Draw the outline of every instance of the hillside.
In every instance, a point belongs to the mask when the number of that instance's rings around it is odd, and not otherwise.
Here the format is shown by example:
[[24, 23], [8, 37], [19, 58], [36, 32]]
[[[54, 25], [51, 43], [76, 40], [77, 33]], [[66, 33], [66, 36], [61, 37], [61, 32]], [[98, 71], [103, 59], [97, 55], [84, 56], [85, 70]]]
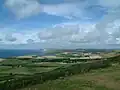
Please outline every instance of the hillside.
[[64, 78], [65, 79], [59, 79], [51, 81], [45, 82], [44, 84], [40, 84], [33, 86], [32, 86], [28, 88], [22, 89], [23, 90], [120, 90], [120, 86], [119, 88], [120, 82], [120, 68], [119, 64], [113, 64], [111, 67], [102, 69], [94, 70], [90, 71], [89, 73], [76, 75]]

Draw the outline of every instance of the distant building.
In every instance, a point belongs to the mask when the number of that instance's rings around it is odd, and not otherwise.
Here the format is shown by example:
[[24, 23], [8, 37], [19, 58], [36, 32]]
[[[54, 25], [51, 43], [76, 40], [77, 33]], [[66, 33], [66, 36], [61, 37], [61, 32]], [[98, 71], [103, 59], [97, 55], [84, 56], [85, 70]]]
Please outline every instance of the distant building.
[[64, 54], [68, 54], [68, 52], [63, 52], [65, 53], [61, 53]]
[[92, 53], [83, 53], [84, 58], [85, 57], [89, 57]]
[[33, 58], [32, 56], [19, 56], [17, 57], [16, 58], [16, 59], [25, 60], [29, 60]]

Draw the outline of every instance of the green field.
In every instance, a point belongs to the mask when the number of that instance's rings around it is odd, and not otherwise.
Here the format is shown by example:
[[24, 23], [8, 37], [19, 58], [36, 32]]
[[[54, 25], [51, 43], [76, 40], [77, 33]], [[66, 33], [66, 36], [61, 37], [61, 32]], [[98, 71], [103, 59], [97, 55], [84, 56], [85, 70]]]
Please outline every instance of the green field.
[[16, 68], [10, 69], [6, 71], [4, 70], [0, 72], [1, 73], [7, 73], [20, 74], [32, 74], [37, 73], [46, 72], [55, 68], [43, 68], [39, 67], [33, 68], [27, 67], [29, 68], [25, 67], [19, 67], [21, 68]]
[[57, 68], [65, 65], [70, 65], [68, 64], [63, 63], [65, 64], [57, 62], [37, 62], [33, 63], [32, 60], [26, 60], [12, 59], [7, 59], [9, 60], [5, 60], [1, 62], [0, 63], [0, 77], [1, 75], [4, 76], [12, 74], [10, 73], [15, 74], [20, 74], [31, 75], [37, 73], [47, 72]]
[[[108, 82], [112, 82], [109, 84], [113, 84], [114, 82], [118, 82], [117, 84], [120, 84], [117, 79], [113, 80], [112, 76], [120, 76], [120, 73], [115, 73], [118, 72], [120, 69], [120, 68], [119, 64], [114, 64], [114, 65], [111, 66], [111, 64], [118, 62], [119, 63], [119, 56], [116, 56], [116, 57], [98, 60], [93, 60], [82, 62], [65, 62], [59, 61], [61, 62], [56, 61], [59, 59], [53, 59], [55, 60], [54, 62], [46, 61], [47, 60], [43, 61], [32, 62], [36, 60], [34, 58], [29, 60], [11, 59], [7, 59], [1, 62], [0, 63], [0, 88], [4, 90], [8, 90], [8, 88], [14, 90], [22, 88], [24, 88], [26, 89], [21, 89], [24, 90], [63, 90], [87, 90], [119, 90], [119, 89], [108, 87], [110, 86], [105, 84]], [[29, 86], [29, 88], [26, 88], [25, 87]], [[104, 69], [99, 69], [101, 68], [106, 68]], [[78, 74], [81, 73], [80, 75], [75, 75]], [[100, 77], [100, 81], [99, 79], [96, 79]], [[116, 77], [116, 78], [120, 78], [120, 77]], [[20, 85], [19, 86], [19, 87], [16, 86]], [[92, 70], [95, 69], [97, 70]], [[105, 82], [104, 80], [105, 78]]]
[[65, 79], [59, 79], [51, 81], [48, 81], [43, 84], [40, 84], [32, 86], [28, 88], [22, 89], [20, 90], [120, 90], [120, 65], [118, 64], [113, 64], [112, 66], [107, 68], [95, 70], [93, 70], [88, 73], [76, 75], [64, 78]]
[[13, 64], [11, 65], [20, 64], [28, 64], [29, 62], [29, 64], [33, 62], [30, 60], [25, 60], [13, 59], [7, 59], [5, 60], [1, 62], [0, 61], [0, 65], [3, 64]]
[[28, 76], [33, 75], [37, 73], [41, 73], [50, 71], [55, 69], [64, 65], [65, 64], [62, 64], [54, 62], [55, 63], [48, 62], [34, 63], [30, 61], [32, 60], [22, 60], [14, 59], [10, 59], [8, 60], [7, 60], [0, 62], [0, 83], [2, 83], [6, 81], [7, 80], [16, 79]]
[[[66, 64], [54, 63], [49, 62], [39, 63], [30, 63], [26, 61], [22, 61], [18, 60], [19, 61], [15, 60], [12, 60], [8, 61], [10, 60], [6, 61], [8, 60], [5, 61], [0, 64], [3, 64], [5, 64], [6, 66], [2, 66], [2, 65], [0, 67], [0, 74], [4, 74], [2, 73], [7, 74], [11, 74], [9, 73], [16, 74], [29, 74], [40, 73], [49, 71], [58, 68], [56, 67], [60, 67]], [[24, 63], [24, 66], [20, 66], [20, 67], [16, 65], [23, 65]], [[7, 64], [11, 64], [9, 65], [11, 66], [8, 65], [8, 67]]]

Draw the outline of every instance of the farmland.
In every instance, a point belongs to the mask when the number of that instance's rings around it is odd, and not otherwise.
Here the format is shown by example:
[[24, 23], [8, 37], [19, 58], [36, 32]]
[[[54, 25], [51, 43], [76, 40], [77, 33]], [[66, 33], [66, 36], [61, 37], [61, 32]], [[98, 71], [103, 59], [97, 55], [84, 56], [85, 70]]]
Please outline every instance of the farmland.
[[89, 72], [84, 74], [80, 74], [67, 77], [63, 79], [59, 79], [51, 81], [48, 81], [43, 84], [38, 84], [27, 88], [21, 89], [24, 90], [120, 90], [120, 86], [119, 88], [120, 82], [120, 65], [118, 64], [113, 64], [112, 66], [107, 68], [95, 70], [93, 70]]
[[[37, 56], [23, 56], [8, 58], [5, 59], [0, 62], [0, 88], [4, 90], [9, 90], [7, 89], [15, 90], [19, 88], [24, 88], [23, 90], [29, 90], [30, 87], [32, 90], [35, 88], [39, 90], [40, 89], [48, 90], [49, 89], [52, 90], [55, 88], [56, 90], [60, 90], [62, 87], [66, 87], [63, 85], [69, 85], [74, 87], [68, 87], [69, 90], [71, 90], [78, 87], [75, 85], [83, 85], [84, 87], [81, 86], [81, 90], [85, 88], [90, 88], [87, 86], [85, 87], [84, 84], [87, 85], [88, 83], [88, 85], [93, 88], [90, 90], [93, 90], [97, 88], [103, 88], [103, 86], [101, 87], [98, 85], [94, 87], [90, 85], [94, 85], [94, 83], [96, 83], [91, 80], [88, 81], [86, 80], [87, 76], [88, 75], [93, 73], [94, 72], [96, 76], [99, 72], [101, 74], [105, 72], [109, 71], [109, 69], [115, 68], [116, 70], [119, 69], [119, 55], [116, 55], [114, 54], [109, 57], [105, 58], [101, 56], [99, 55], [101, 54], [81, 53], [69, 53], [63, 52], [65, 53], [60, 53], [55, 56], [41, 56], [43, 57]], [[77, 76], [80, 80], [81, 81], [76, 81], [76, 79], [72, 79], [72, 78], [76, 78]], [[44, 87], [45, 83], [47, 85], [48, 89], [46, 87]], [[52, 88], [50, 85], [54, 86]], [[79, 78], [79, 77], [83, 77], [84, 78]], [[50, 86], [51, 88], [51, 89], [48, 87]], [[79, 73], [80, 75], [80, 76], [78, 75]], [[59, 86], [57, 84], [58, 82]], [[59, 84], [62, 83], [64, 84]], [[27, 88], [24, 87], [29, 87]], [[108, 89], [103, 89], [106, 90]], [[55, 87], [54, 85], [55, 83]]]
[[6, 60], [0, 63], [1, 67], [0, 65], [0, 74], [4, 73], [5, 75], [5, 73], [8, 74], [10, 73], [15, 74], [29, 74], [40, 73], [49, 71], [61, 66], [65, 65], [64, 64], [56, 63], [52, 62], [54, 63], [49, 62], [37, 63], [33, 63], [30, 61], [18, 60], [14, 59], [16, 60], [12, 59], [14, 60]]

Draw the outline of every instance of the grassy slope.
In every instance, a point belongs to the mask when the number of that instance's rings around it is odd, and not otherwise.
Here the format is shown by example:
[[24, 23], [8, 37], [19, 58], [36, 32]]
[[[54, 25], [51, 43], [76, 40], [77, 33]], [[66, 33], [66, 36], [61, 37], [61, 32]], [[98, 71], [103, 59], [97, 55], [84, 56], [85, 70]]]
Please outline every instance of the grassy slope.
[[[32, 74], [37, 73], [46, 72], [54, 69], [57, 67], [45, 67], [47, 68], [41, 67], [31, 67], [33, 68], [29, 67], [17, 67], [19, 68], [15, 67], [17, 68], [13, 67], [15, 68], [11, 68], [8, 66], [0, 66], [0, 74], [4, 73], [5, 74], [6, 73], [7, 74], [11, 73], [16, 74]], [[4, 67], [6, 68], [3, 68]]]
[[75, 76], [68, 77], [64, 79], [58, 79], [53, 81], [49, 81], [43, 84], [41, 84], [29, 87], [30, 88], [21, 89], [24, 90], [120, 90], [120, 65], [116, 64], [111, 67], [104, 69], [94, 70], [88, 73], [77, 75], [73, 75]]
[[[16, 67], [8, 66], [0, 66], [0, 74], [4, 73], [9, 74], [9, 73], [18, 74], [31, 74], [45, 72], [52, 70], [56, 68], [64, 65], [65, 64], [55, 63], [50, 63], [47, 62], [45, 63], [46, 62], [42, 63], [38, 64], [40, 63], [36, 64], [31, 62], [32, 61], [26, 60], [16, 60], [12, 59], [14, 60], [10, 59], [12, 60], [6, 60], [0, 63], [1, 64], [11, 64], [16, 65], [17, 64], [21, 65], [22, 64], [29, 65], [33, 65], [33, 67]], [[37, 65], [40, 66], [49, 66], [47, 67], [34, 67], [35, 66]]]

